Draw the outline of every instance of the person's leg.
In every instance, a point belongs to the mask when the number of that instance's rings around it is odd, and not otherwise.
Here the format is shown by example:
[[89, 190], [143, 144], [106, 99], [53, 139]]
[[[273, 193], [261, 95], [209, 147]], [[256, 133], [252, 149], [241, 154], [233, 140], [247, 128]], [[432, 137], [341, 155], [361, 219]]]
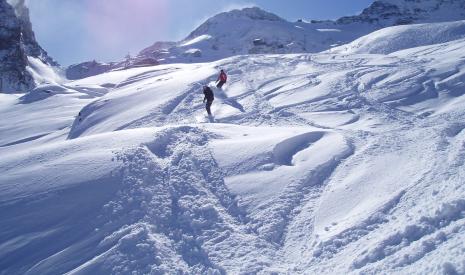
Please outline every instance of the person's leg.
[[221, 89], [224, 84], [225, 84], [225, 81], [221, 81], [217, 84], [217, 88]]
[[206, 106], [206, 108], [208, 115], [211, 115], [211, 111], [210, 107], [211, 107], [213, 101], [207, 101]]

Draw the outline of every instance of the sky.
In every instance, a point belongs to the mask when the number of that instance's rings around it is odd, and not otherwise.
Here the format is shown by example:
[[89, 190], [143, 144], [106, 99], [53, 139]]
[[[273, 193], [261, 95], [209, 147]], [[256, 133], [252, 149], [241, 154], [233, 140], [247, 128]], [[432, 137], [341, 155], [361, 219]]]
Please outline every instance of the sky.
[[106, 61], [115, 61], [120, 60], [129, 53], [134, 56], [141, 50], [157, 41], [180, 41], [208, 18], [220, 12], [251, 6], [257, 6], [291, 21], [299, 19], [335, 19], [342, 16], [358, 14], [374, 0], [239, 0], [232, 1], [222, 0], [28, 0], [30, 16], [37, 39], [43, 48], [62, 65], [66, 66], [90, 60]]

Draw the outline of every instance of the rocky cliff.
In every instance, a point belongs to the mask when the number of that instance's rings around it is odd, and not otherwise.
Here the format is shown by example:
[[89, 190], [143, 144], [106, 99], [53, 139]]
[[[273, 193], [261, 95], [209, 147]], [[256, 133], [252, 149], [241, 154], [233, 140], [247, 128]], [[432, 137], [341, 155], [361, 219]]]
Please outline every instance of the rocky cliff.
[[18, 19], [12, 6], [5, 1], [7, 0], [0, 0], [0, 92], [13, 92], [26, 90], [33, 87], [34, 84], [32, 76], [27, 72], [26, 67], [28, 63], [25, 49], [21, 42], [22, 31], [20, 19]]
[[23, 0], [0, 0], [0, 92], [24, 92], [34, 87], [35, 83], [31, 74], [28, 70], [28, 56], [37, 58], [47, 65], [56, 66], [58, 65], [37, 42], [35, 37], [29, 17], [29, 11], [25, 5]]

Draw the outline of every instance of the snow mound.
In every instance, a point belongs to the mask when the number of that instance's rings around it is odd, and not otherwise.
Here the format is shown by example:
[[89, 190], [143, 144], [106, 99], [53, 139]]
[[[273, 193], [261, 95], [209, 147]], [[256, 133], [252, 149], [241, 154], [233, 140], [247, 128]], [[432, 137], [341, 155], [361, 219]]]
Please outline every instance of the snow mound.
[[387, 54], [405, 49], [448, 42], [459, 39], [465, 38], [465, 21], [458, 21], [456, 22], [438, 23], [413, 25], [395, 26], [379, 30], [362, 37], [348, 44], [333, 48], [329, 51], [333, 53], [348, 54]]

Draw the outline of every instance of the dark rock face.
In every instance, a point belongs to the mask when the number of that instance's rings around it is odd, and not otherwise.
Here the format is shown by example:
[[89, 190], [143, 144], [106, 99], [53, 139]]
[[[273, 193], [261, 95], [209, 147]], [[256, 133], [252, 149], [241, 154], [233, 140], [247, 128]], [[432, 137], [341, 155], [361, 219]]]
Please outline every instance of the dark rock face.
[[159, 42], [155, 42], [153, 45], [142, 50], [139, 54], [139, 55], [146, 56], [152, 55], [157, 53], [158, 52], [163, 50], [167, 50], [172, 47], [176, 46], [177, 44], [176, 42], [160, 41]]
[[39, 58], [43, 63], [53, 66], [59, 66], [37, 42], [35, 37], [29, 17], [29, 11], [24, 4], [24, 0], [0, 0], [0, 92], [24, 92], [36, 86], [33, 78], [27, 69], [28, 63], [28, 56]]
[[34, 82], [32, 76], [27, 72], [26, 67], [28, 63], [26, 52], [21, 42], [22, 30], [21, 22], [15, 14], [13, 7], [4, 0], [0, 0], [0, 92], [15, 92], [28, 90], [34, 86]]
[[30, 56], [38, 58], [48, 65], [57, 66], [60, 65], [51, 58], [45, 50], [40, 46], [36, 40], [35, 35], [32, 29], [32, 26], [29, 15], [29, 10], [25, 4], [25, 0], [9, 0], [10, 5], [12, 5], [15, 11], [15, 13], [20, 22], [22, 34], [21, 41], [24, 47], [26, 54]]
[[354, 16], [343, 17], [337, 20], [337, 23], [343, 24], [347, 24], [355, 22], [364, 22], [373, 24], [374, 23], [380, 23], [380, 21], [384, 19], [384, 20], [388, 19], [392, 17], [401, 17], [402, 15], [399, 7], [393, 4], [376, 1], [369, 7], [363, 10], [363, 11], [360, 15]]
[[71, 80], [81, 79], [84, 78], [95, 75], [101, 74], [105, 72], [109, 71], [114, 68], [114, 64], [112, 63], [101, 63], [94, 60], [95, 61], [90, 61], [77, 64], [69, 66], [66, 71], [66, 77]]
[[359, 15], [343, 17], [337, 20], [337, 23], [342, 24], [350, 24], [355, 22], [375, 24], [381, 27], [385, 27], [395, 25], [400, 25], [416, 23], [450, 21], [463, 20], [465, 17], [465, 1], [461, 0], [379, 0], [374, 2]]

